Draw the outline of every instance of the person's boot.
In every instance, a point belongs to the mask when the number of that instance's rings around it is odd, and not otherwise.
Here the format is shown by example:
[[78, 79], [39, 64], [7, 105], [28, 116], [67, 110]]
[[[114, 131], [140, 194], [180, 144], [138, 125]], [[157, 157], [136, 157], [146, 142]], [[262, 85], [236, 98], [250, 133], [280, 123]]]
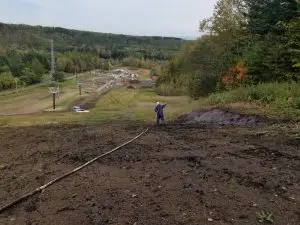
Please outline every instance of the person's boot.
[[161, 122], [159, 118], [157, 118], [156, 125], [157, 127], [161, 127]]

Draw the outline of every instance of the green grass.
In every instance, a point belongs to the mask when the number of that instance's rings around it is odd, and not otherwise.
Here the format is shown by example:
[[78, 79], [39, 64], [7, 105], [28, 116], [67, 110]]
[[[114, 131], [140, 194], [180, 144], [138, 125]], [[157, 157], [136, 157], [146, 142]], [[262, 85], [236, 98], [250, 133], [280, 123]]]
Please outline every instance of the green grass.
[[32, 89], [19, 90], [19, 92], [15, 92], [7, 94], [1, 95], [0, 96], [0, 101], [3, 100], [10, 98], [26, 95], [28, 95], [35, 92], [41, 92], [47, 90], [46, 87], [42, 86], [41, 87], [37, 87]]
[[270, 116], [279, 117], [283, 119], [300, 119], [300, 83], [265, 83], [254, 86], [250, 86], [245, 88], [240, 88], [225, 92], [221, 93], [215, 93], [206, 98], [203, 98], [199, 100], [202, 106], [225, 106], [231, 103], [240, 103], [240, 107], [243, 108], [243, 104], [247, 104], [248, 103], [252, 104], [252, 107], [244, 108], [245, 109], [252, 113], [253, 112]]
[[[187, 97], [168, 97], [158, 96], [153, 89], [133, 89], [121, 88], [111, 90], [109, 93], [101, 97], [94, 108], [90, 109], [90, 113], [72, 113], [71, 111], [51, 112], [43, 112], [27, 115], [3, 116], [0, 121], [0, 126], [8, 126], [15, 125], [26, 126], [51, 123], [55, 122], [62, 123], [92, 123], [111, 120], [120, 120], [143, 121], [149, 122], [154, 121], [155, 115], [154, 110], [155, 103], [158, 101], [168, 104], [166, 111], [166, 119], [174, 119], [179, 115], [186, 112], [190, 112], [195, 105], [190, 104]], [[36, 94], [40, 97], [42, 93], [47, 93], [47, 87], [40, 87], [36, 88], [30, 89], [20, 93], [15, 93], [5, 96], [0, 96], [4, 100], [11, 99], [11, 107], [14, 107], [14, 102], [21, 101], [26, 101], [23, 99], [32, 94]], [[71, 97], [64, 100], [57, 101], [57, 108], [66, 109], [78, 98], [77, 97]], [[60, 83], [61, 90], [64, 91], [68, 88], [76, 89], [76, 80], [74, 79]], [[144, 70], [144, 77], [149, 71]], [[22, 96], [22, 99], [15, 99], [18, 96]], [[44, 95], [46, 96], [50, 98], [50, 95]]]
[[256, 213], [256, 216], [259, 223], [274, 223], [274, 217], [272, 213], [266, 212], [263, 210], [261, 211]]
[[[41, 102], [41, 108], [36, 110], [48, 110], [47, 102], [49, 102], [49, 109], [50, 107], [52, 98], [48, 88], [49, 85], [44, 85], [42, 86], [34, 87], [29, 89], [25, 89], [21, 91], [17, 92], [4, 93], [3, 95], [0, 95], [0, 102], [2, 113], [11, 114], [15, 113], [19, 114], [23, 113], [21, 109], [24, 109], [24, 112], [32, 110], [32, 111], [36, 112], [34, 108], [38, 108], [39, 102]], [[77, 81], [75, 78], [59, 83], [60, 87], [61, 93], [62, 98], [57, 99], [56, 103], [58, 107], [62, 109], [66, 109], [70, 106], [72, 102], [80, 98], [78, 91]], [[79, 74], [81, 79], [86, 80], [94, 76], [94, 74], [86, 73]], [[86, 87], [84, 85], [82, 90], [83, 96], [87, 95], [84, 92]]]
[[101, 97], [101, 98], [94, 108], [87, 114], [83, 115], [82, 114], [78, 121], [85, 122], [94, 122], [112, 120], [125, 120], [138, 121], [149, 122], [154, 121], [155, 117], [154, 108], [157, 101], [168, 104], [168, 105], [165, 111], [166, 117], [169, 120], [174, 119], [183, 113], [187, 113], [191, 111], [196, 108], [196, 105], [189, 103], [188, 98], [183, 96], [179, 97], [169, 97], [157, 96], [154, 90], [150, 89], [139, 89], [135, 90], [123, 88], [119, 89], [114, 89], [109, 93]]
[[[154, 89], [126, 89], [128, 88], [113, 89], [107, 94], [101, 97], [94, 108], [90, 109], [90, 113], [54, 112], [46, 112], [32, 115], [12, 116], [1, 117], [0, 126], [45, 124], [54, 122], [63, 123], [94, 123], [106, 121], [119, 120], [146, 122], [154, 122], [155, 118], [154, 108], [157, 101], [168, 104], [165, 113], [166, 120], [172, 120], [183, 114], [202, 108], [209, 108], [218, 106], [231, 108], [234, 111], [278, 117], [288, 119], [300, 120], [300, 106], [299, 108], [300, 85], [295, 83], [288, 84], [286, 83], [280, 84], [273, 83], [269, 84], [262, 84], [245, 88], [239, 88], [234, 90], [221, 93], [216, 93], [204, 98], [194, 101], [185, 96], [158, 96]], [[68, 100], [61, 103], [63, 105], [69, 105], [72, 103]]]

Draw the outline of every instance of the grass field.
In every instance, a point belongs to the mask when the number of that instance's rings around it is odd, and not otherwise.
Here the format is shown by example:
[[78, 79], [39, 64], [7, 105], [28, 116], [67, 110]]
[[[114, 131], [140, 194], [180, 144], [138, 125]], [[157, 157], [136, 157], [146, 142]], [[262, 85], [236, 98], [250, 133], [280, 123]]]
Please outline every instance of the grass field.
[[[242, 113], [264, 115], [284, 119], [289, 119], [300, 120], [300, 85], [295, 83], [271, 84], [263, 84], [220, 93], [215, 93], [207, 97], [199, 99], [195, 101], [185, 96], [172, 96], [166, 97], [157, 95], [154, 89], [129, 89], [125, 88], [114, 89], [99, 99], [95, 106], [87, 113], [80, 114], [71, 112], [70, 108], [75, 101], [88, 95], [87, 93], [79, 97], [76, 80], [69, 80], [64, 82], [60, 86], [62, 90], [61, 97], [57, 102], [57, 112], [51, 112], [46, 109], [51, 109], [52, 100], [51, 96], [48, 92], [48, 87], [39, 87], [34, 89], [26, 90], [21, 93], [15, 93], [8, 95], [0, 96], [1, 113], [0, 125], [4, 126], [15, 125], [30, 125], [56, 123], [92, 123], [115, 120], [154, 122], [155, 116], [153, 109], [157, 101], [168, 104], [165, 112], [167, 120], [172, 120], [181, 115], [201, 108], [222, 107], [229, 108], [233, 111]], [[141, 79], [148, 79], [149, 70], [139, 69], [134, 70], [141, 75]], [[88, 80], [89, 73], [86, 78]]]
[[129, 89], [123, 88], [113, 90], [109, 93], [107, 95], [103, 96], [94, 109], [86, 116], [83, 118], [91, 121], [98, 120], [107, 120], [118, 119], [127, 120], [142, 121], [149, 122], [154, 121], [155, 115], [153, 110], [157, 101], [168, 104], [165, 112], [166, 114], [166, 118], [170, 120], [174, 119], [183, 113], [189, 112], [192, 110], [197, 108], [196, 104], [189, 103], [188, 98], [183, 96], [181, 97], [169, 97], [157, 96], [153, 89]]
[[[166, 118], [170, 120], [175, 118], [183, 113], [187, 113], [197, 108], [198, 103], [189, 101], [188, 97], [183, 96], [179, 97], [165, 97], [156, 95], [154, 89], [126, 89], [128, 88], [113, 89], [107, 94], [101, 97], [94, 108], [90, 109], [90, 112], [81, 114], [76, 113], [72, 113], [70, 109], [73, 102], [90, 95], [83, 92], [83, 97], [78, 95], [77, 81], [73, 79], [64, 82], [60, 84], [61, 92], [60, 98], [57, 99], [56, 106], [57, 110], [53, 113], [52, 109], [52, 99], [47, 86], [39, 87], [33, 89], [25, 90], [19, 93], [14, 93], [7, 95], [0, 96], [0, 102], [1, 106], [0, 115], [1, 113], [0, 125], [5, 126], [15, 125], [25, 126], [56, 123], [92, 123], [110, 120], [126, 120], [150, 122], [155, 121], [155, 114], [153, 110], [156, 102], [159, 101], [168, 104], [166, 111]], [[145, 69], [138, 69], [130, 68], [130, 70], [139, 74], [141, 80], [149, 79], [149, 70]], [[89, 74], [81, 79], [89, 79]]]
[[[119, 89], [114, 89], [107, 94], [101, 97], [95, 107], [88, 113], [77, 114], [69, 111], [63, 112], [41, 112], [29, 115], [25, 115], [3, 116], [0, 121], [0, 125], [31, 125], [55, 123], [61, 122], [68, 123], [93, 123], [112, 120], [127, 120], [149, 122], [153, 122], [155, 119], [155, 114], [153, 110], [157, 101], [168, 104], [165, 112], [166, 116], [166, 119], [171, 120], [184, 113], [187, 113], [198, 107], [198, 102], [190, 102], [188, 98], [184, 96], [180, 97], [169, 97], [157, 96], [154, 90], [150, 89], [133, 89], [121, 88]], [[68, 105], [71, 102], [64, 102]]]
[[[17, 115], [39, 113], [43, 111], [48, 111], [52, 109], [52, 94], [50, 93], [47, 85], [43, 86], [24, 90], [19, 92], [11, 93], [4, 95], [0, 95], [0, 105], [1, 103], [0, 114], [2, 116], [13, 115]], [[84, 91], [86, 87], [83, 86], [82, 96], [79, 96], [78, 88], [77, 84], [77, 80], [74, 78], [60, 83], [60, 94], [56, 101], [57, 110], [67, 110], [72, 102], [81, 97], [86, 95]], [[80, 75], [80, 80], [88, 80], [95, 76], [94, 75], [87, 73]]]

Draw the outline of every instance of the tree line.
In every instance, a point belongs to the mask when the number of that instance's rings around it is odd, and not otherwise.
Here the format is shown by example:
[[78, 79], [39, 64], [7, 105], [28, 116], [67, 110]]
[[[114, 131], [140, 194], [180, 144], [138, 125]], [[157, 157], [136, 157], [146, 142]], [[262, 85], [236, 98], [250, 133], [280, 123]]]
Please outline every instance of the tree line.
[[151, 68], [155, 61], [164, 61], [170, 59], [174, 54], [180, 50], [181, 46], [184, 41], [178, 38], [160, 37], [143, 37], [124, 35], [107, 34], [101, 33], [72, 30], [61, 28], [54, 28], [37, 26], [17, 25], [13, 25], [0, 23], [0, 33], [5, 34], [0, 36], [0, 90], [13, 88], [18, 82], [18, 85], [28, 85], [41, 82], [45, 74], [50, 74], [50, 45], [49, 40], [53, 38], [55, 46], [55, 52], [56, 68], [55, 79], [60, 80], [64, 79], [64, 73], [78, 73], [88, 71], [95, 69], [102, 69], [107, 70], [112, 68], [113, 64], [135, 67]]
[[[30, 51], [26, 52], [10, 49], [0, 56], [0, 91], [16, 87], [16, 85], [23, 86], [40, 83], [47, 74], [50, 75], [51, 65], [50, 59], [51, 59], [50, 53], [34, 51]], [[110, 57], [106, 58], [102, 58], [99, 54], [85, 53], [74, 51], [73, 52], [61, 53], [57, 53], [55, 56], [55, 70], [54, 79], [58, 81], [63, 81], [65, 77], [65, 74], [72, 74], [95, 70], [96, 69], [109, 70], [113, 68], [113, 65], [130, 67], [151, 69], [161, 61], [130, 56], [120, 60]]]
[[184, 91], [195, 98], [217, 91], [227, 90], [245, 85], [257, 84], [263, 82], [298, 82], [300, 78], [300, 6], [299, 0], [219, 0], [215, 6], [215, 9], [212, 17], [200, 21], [199, 30], [204, 33], [197, 41], [186, 43], [181, 50], [163, 69], [163, 71], [157, 82], [158, 87], [166, 86], [175, 91], [184, 88]]
[[20, 50], [34, 49], [40, 51], [49, 51], [49, 39], [53, 39], [55, 41], [56, 51], [63, 53], [76, 51], [78, 52], [95, 54], [99, 53], [102, 58], [110, 57], [114, 59], [121, 59], [132, 56], [139, 58], [163, 60], [169, 59], [176, 51], [180, 50], [182, 44], [187, 42], [179, 38], [152, 36], [138, 36], [114, 34], [94, 32], [81, 31], [56, 27], [49, 27], [7, 24], [0, 23], [0, 33], [5, 35], [0, 35], [0, 53], [2, 48], [13, 46]]
[[[46, 74], [50, 74], [50, 53], [41, 52], [35, 51], [30, 51], [26, 52], [10, 49], [0, 56], [0, 90], [10, 89], [16, 86], [16, 85], [23, 86], [39, 83], [41, 82]], [[105, 65], [97, 55], [83, 53], [77, 52], [72, 52], [65, 54], [57, 54], [55, 58], [56, 64], [56, 68], [54, 76], [56, 80], [63, 81], [64, 79], [64, 73], [78, 73], [95, 69], [103, 68], [104, 70]]]

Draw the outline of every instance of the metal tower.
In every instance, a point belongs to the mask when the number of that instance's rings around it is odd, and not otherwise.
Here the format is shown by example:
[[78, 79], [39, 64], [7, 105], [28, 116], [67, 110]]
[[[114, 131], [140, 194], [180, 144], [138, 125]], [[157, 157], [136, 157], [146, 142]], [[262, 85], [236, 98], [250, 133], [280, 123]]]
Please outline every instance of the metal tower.
[[50, 40], [51, 48], [51, 69], [52, 81], [55, 81], [54, 77], [55, 71], [56, 67], [55, 69], [55, 61], [54, 48], [54, 44], [53, 39]]
[[[52, 80], [52, 84], [53, 84], [57, 83], [57, 87], [52, 87], [53, 98], [54, 98], [55, 98], [55, 94], [56, 95], [58, 99], [59, 98], [60, 92], [59, 86], [59, 82], [55, 80], [55, 76], [56, 68], [55, 62], [54, 47], [54, 43], [53, 39], [50, 40], [51, 50], [51, 70]], [[55, 109], [55, 99], [54, 99], [53, 100], [53, 109]]]

